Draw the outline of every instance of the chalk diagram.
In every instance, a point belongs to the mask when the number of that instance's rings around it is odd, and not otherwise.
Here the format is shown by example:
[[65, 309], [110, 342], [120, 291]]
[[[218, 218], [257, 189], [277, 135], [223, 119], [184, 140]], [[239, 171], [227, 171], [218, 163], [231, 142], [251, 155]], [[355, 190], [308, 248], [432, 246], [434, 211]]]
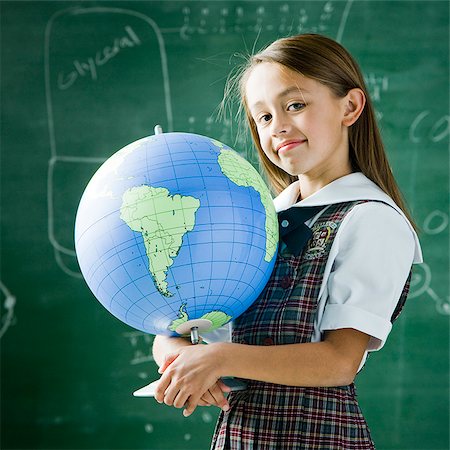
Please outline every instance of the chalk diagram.
[[[188, 4], [181, 7], [182, 24], [173, 28], [162, 28], [149, 16], [133, 10], [109, 7], [83, 7], [69, 8], [59, 11], [50, 18], [45, 31], [45, 65], [46, 97], [51, 154], [48, 164], [48, 238], [53, 248], [56, 262], [67, 275], [78, 278], [82, 277], [77, 266], [73, 242], [60, 236], [61, 225], [57, 224], [59, 213], [55, 194], [59, 189], [56, 172], [62, 173], [62, 168], [79, 167], [84, 166], [96, 168], [110, 155], [91, 156], [98, 153], [94, 149], [86, 155], [67, 153], [62, 142], [58, 137], [57, 96], [57, 92], [68, 92], [78, 83], [89, 79], [92, 83], [96, 83], [109, 63], [133, 50], [132, 45], [140, 45], [140, 37], [132, 20], [139, 21], [147, 27], [158, 54], [158, 64], [161, 75], [157, 89], [162, 93], [159, 104], [165, 104], [163, 115], [167, 125], [167, 131], [173, 131], [172, 99], [166, 45], [166, 38], [177, 34], [182, 41], [187, 41], [203, 35], [234, 33], [238, 35], [249, 34], [255, 37], [255, 45], [261, 32], [271, 32], [280, 35], [306, 31], [321, 32], [326, 31], [331, 34], [330, 23], [334, 19], [334, 33], [337, 41], [342, 41], [352, 6], [354, 0], [348, 0], [343, 4], [330, 1], [324, 2], [319, 17], [312, 18], [304, 6], [293, 14], [292, 7], [288, 2], [279, 4], [279, 16], [277, 21], [270, 20], [270, 13], [264, 5], [255, 5], [250, 13], [255, 20], [250, 24], [245, 20], [249, 6], [232, 8], [224, 7], [214, 13], [206, 4], [198, 10]], [[61, 38], [52, 34], [56, 26], [64, 20], [76, 20], [81, 17], [86, 18], [92, 16], [103, 17], [105, 22], [113, 16], [120, 17], [122, 21], [117, 33], [118, 45], [116, 49], [113, 43], [100, 44], [99, 52], [93, 52], [83, 59], [73, 58], [73, 65], [62, 73], [53, 67], [52, 52], [56, 40]], [[410, 298], [426, 295], [435, 303], [437, 313], [446, 315], [450, 314], [449, 299], [441, 299], [432, 288], [432, 275], [429, 265], [417, 266], [412, 281]], [[379, 101], [381, 94], [388, 91], [389, 81], [386, 75], [369, 73], [365, 78], [375, 102]], [[438, 234], [448, 230], [448, 216], [441, 212], [433, 211], [428, 218], [429, 225], [424, 227], [427, 234]], [[449, 118], [445, 116], [439, 120], [431, 131], [435, 140], [440, 140], [448, 136]], [[212, 117], [200, 118], [191, 115], [187, 121], [190, 129], [185, 131], [195, 132], [198, 127], [208, 130], [212, 122]], [[418, 141], [418, 128], [429, 119], [430, 112], [426, 111], [419, 115], [411, 126], [410, 139], [413, 143]], [[149, 120], [149, 135], [154, 123]], [[85, 186], [79, 184], [80, 196]], [[66, 39], [75, 39], [71, 34]], [[380, 119], [383, 113], [377, 112]], [[310, 20], [315, 20], [314, 26]]]
[[[411, 293], [409, 296], [410, 299], [425, 295], [434, 302], [436, 310], [440, 315], [450, 315], [450, 296], [445, 299], [440, 297], [431, 287], [432, 273], [428, 264], [425, 262], [414, 267], [413, 274], [411, 281]], [[422, 227], [424, 234], [431, 236], [440, 234], [447, 230], [448, 230], [449, 220], [448, 214], [436, 209], [430, 213], [426, 218]]]
[[[161, 81], [157, 87], [161, 95], [160, 101], [165, 105], [165, 111], [159, 111], [159, 121], [164, 121], [169, 132], [173, 129], [173, 123], [167, 58], [164, 41], [160, 29], [150, 17], [135, 11], [120, 8], [98, 7], [89, 8], [68, 8], [55, 13], [48, 22], [45, 33], [45, 67], [46, 97], [51, 156], [48, 163], [47, 195], [48, 209], [48, 238], [53, 248], [56, 261], [59, 266], [67, 275], [78, 278], [82, 278], [76, 263], [76, 256], [72, 239], [63, 240], [58, 234], [58, 228], [55, 223], [58, 216], [56, 205], [56, 195], [60, 186], [56, 187], [56, 170], [63, 167], [67, 175], [71, 173], [70, 164], [75, 168], [85, 165], [97, 169], [112, 153], [120, 148], [113, 148], [110, 154], [94, 157], [90, 155], [66, 154], [64, 143], [58, 136], [58, 118], [61, 125], [65, 119], [69, 123], [71, 118], [58, 117], [55, 96], [61, 92], [69, 92], [78, 82], [88, 79], [95, 83], [100, 77], [100, 71], [114, 59], [140, 45], [154, 46], [158, 55], [158, 69], [150, 68], [161, 73]], [[51, 49], [64, 39], [53, 33], [56, 26], [72, 21], [72, 25], [90, 16], [101, 17], [106, 22], [114, 16], [122, 19], [113, 38], [93, 51], [88, 57], [75, 59], [70, 67], [58, 71], [52, 67], [52, 56]], [[129, 24], [141, 22], [141, 29], [145, 26], [153, 42], [143, 44], [134, 28]], [[77, 130], [70, 130], [75, 135], [85, 132], [81, 127]], [[91, 107], [95, 107], [95, 101], [90, 105], [86, 105], [86, 115]], [[77, 206], [73, 205], [72, 220], [74, 221]], [[85, 186], [80, 184], [79, 189], [80, 198]], [[76, 40], [75, 36], [71, 35], [64, 38]], [[94, 37], [97, 30], [93, 25], [92, 33]], [[81, 142], [79, 147], [86, 147], [86, 142]], [[105, 101], [105, 109], [112, 106]], [[91, 154], [98, 153], [97, 149], [92, 149]], [[149, 131], [152, 125], [151, 119], [149, 119]], [[111, 98], [115, 93], [111, 87]], [[127, 73], [128, 80], [131, 75]], [[90, 117], [94, 121], [96, 117]]]

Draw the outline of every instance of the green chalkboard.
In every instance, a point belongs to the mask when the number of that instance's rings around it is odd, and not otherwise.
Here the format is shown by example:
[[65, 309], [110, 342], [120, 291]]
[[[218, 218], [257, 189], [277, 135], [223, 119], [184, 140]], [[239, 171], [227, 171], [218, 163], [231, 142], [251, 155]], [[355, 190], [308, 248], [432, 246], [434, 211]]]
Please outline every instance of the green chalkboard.
[[240, 55], [256, 50], [278, 37], [301, 32], [320, 32], [339, 40], [355, 55], [362, 67], [374, 101], [394, 172], [420, 227], [425, 263], [415, 271], [409, 302], [382, 352], [372, 355], [357, 382], [360, 401], [379, 449], [449, 449], [449, 390], [449, 3], [445, 1], [183, 1], [1, 1], [1, 295], [1, 449], [207, 449], [217, 414], [212, 408], [201, 409], [185, 420], [180, 411], [156, 404], [153, 400], [133, 398], [130, 392], [158, 376], [150, 351], [152, 338], [128, 327], [112, 317], [92, 296], [80, 275], [74, 251], [73, 230], [76, 207], [86, 183], [103, 160], [128, 143], [152, 133], [155, 124], [160, 123], [166, 131], [188, 131], [208, 135], [232, 145], [256, 165], [255, 153], [250, 146], [235, 138], [237, 125], [232, 121], [215, 121], [227, 74], [241, 61]]

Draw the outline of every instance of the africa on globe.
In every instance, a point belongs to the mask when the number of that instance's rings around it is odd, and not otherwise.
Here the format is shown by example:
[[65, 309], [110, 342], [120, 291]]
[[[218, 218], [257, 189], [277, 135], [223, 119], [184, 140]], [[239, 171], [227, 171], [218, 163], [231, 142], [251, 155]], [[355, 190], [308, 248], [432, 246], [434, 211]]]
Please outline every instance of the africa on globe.
[[75, 247], [81, 271], [90, 289], [103, 306], [117, 318], [136, 329], [152, 334], [177, 335], [187, 333], [192, 323], [203, 325], [202, 333], [221, 327], [244, 312], [263, 290], [273, 269], [278, 245], [278, 221], [269, 190], [255, 168], [235, 151], [214, 139], [190, 133], [163, 133], [141, 139], [128, 145], [110, 157], [95, 173], [84, 192], [79, 205], [75, 226]]

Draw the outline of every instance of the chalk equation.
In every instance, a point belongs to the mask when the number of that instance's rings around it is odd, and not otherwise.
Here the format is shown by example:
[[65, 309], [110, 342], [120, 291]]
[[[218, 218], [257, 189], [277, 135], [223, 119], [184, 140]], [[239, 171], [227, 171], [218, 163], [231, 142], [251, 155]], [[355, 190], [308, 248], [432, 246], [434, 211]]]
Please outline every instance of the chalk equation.
[[331, 21], [336, 14], [334, 2], [328, 1], [323, 6], [318, 15], [312, 15], [302, 4], [282, 3], [274, 9], [258, 3], [253, 9], [245, 8], [241, 6], [227, 6], [216, 8], [204, 5], [199, 8], [184, 6], [182, 10], [183, 24], [178, 29], [162, 29], [166, 32], [178, 32], [183, 40], [187, 40], [196, 35], [211, 35], [215, 34], [224, 35], [231, 33], [239, 33], [249, 32], [260, 33], [264, 31], [286, 35], [305, 32], [319, 32], [323, 33], [329, 31]]

